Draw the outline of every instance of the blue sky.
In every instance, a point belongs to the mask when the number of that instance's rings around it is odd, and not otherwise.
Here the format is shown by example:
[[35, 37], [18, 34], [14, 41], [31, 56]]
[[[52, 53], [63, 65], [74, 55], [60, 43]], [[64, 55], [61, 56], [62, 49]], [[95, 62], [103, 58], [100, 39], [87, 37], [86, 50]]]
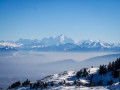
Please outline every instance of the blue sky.
[[110, 42], [120, 42], [120, 0], [0, 0], [0, 40], [18, 40], [19, 38], [36, 39], [41, 39], [44, 37], [48, 37], [50, 36], [63, 34], [72, 38], [76, 40], [90, 39], [95, 40], [100, 40]]

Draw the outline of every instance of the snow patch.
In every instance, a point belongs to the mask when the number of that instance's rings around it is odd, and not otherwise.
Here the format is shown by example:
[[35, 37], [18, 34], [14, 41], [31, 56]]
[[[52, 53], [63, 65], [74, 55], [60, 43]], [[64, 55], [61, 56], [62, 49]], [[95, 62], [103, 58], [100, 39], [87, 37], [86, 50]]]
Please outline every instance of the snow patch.
[[94, 74], [98, 72], [99, 68], [90, 68], [87, 70], [91, 72], [88, 74]]
[[19, 44], [19, 45], [11, 43], [5, 42], [1, 43], [3, 42], [0, 42], [0, 45], [5, 46], [15, 47], [19, 47], [23, 45], [24, 44]]
[[64, 43], [64, 35], [61, 35], [60, 40], [61, 43]]

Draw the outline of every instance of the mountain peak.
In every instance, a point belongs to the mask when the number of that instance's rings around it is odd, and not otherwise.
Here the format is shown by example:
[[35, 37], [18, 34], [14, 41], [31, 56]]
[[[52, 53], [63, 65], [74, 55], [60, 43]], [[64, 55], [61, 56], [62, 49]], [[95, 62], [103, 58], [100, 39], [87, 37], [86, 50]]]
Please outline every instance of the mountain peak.
[[37, 50], [35, 49], [46, 51], [50, 51], [48, 50], [53, 51], [51, 50], [55, 51], [53, 50], [58, 51], [82, 51], [80, 50], [85, 51], [85, 50], [88, 51], [90, 50], [105, 51], [103, 50], [107, 51], [111, 50], [112, 51], [119, 51], [120, 45], [120, 43], [117, 44], [113, 43], [109, 43], [103, 42], [99, 40], [83, 40], [79, 42], [76, 41], [62, 34], [61, 35], [49, 37], [44, 38], [41, 40], [33, 39], [35, 40], [27, 39], [20, 39], [17, 41], [7, 41], [9, 42], [4, 41], [0, 41], [0, 48], [2, 48], [6, 46], [13, 47], [15, 47], [19, 49], [27, 49], [25, 48], [29, 49], [33, 49]]
[[40, 41], [43, 43], [44, 43], [49, 46], [52, 45], [56, 45], [70, 43], [74, 43], [74, 39], [73, 41], [72, 39], [67, 37], [68, 36], [64, 36], [62, 33], [61, 35], [49, 37], [48, 38], [44, 38]]

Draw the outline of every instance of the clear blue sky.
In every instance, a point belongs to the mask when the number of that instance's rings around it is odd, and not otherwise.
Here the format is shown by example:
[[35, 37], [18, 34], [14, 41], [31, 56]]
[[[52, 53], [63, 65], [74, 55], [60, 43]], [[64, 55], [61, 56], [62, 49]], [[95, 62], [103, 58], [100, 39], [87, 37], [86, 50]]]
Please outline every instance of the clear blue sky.
[[36, 39], [41, 39], [44, 37], [48, 37], [50, 36], [63, 34], [72, 38], [76, 40], [89, 39], [96, 40], [100, 40], [110, 42], [120, 42], [120, 0], [0, 0], [0, 40], [18, 40], [19, 38]]

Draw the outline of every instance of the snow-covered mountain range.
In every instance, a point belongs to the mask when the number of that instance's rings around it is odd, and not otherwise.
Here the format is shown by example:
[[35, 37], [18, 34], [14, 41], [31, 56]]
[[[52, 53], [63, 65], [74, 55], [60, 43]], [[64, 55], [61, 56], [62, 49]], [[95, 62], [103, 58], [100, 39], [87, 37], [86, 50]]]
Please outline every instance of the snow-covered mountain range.
[[85, 40], [79, 41], [79, 42], [68, 37], [63, 35], [58, 35], [60, 36], [54, 36], [46, 38], [44, 38], [40, 40], [34, 39], [36, 40], [24, 39], [20, 39], [16, 41], [0, 41], [0, 50], [6, 50], [13, 49], [22, 50], [20, 49], [25, 50], [31, 50], [46, 51], [120, 51], [120, 43], [114, 44], [116, 43], [110, 43], [99, 41]]

